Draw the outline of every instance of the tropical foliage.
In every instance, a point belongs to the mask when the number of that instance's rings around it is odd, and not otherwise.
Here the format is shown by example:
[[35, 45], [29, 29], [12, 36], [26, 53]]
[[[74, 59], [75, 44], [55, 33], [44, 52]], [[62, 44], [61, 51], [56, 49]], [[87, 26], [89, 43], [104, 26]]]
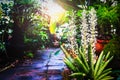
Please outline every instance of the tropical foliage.
[[0, 5], [0, 53], [5, 53], [8, 58], [8, 56], [6, 50], [6, 45], [10, 44], [9, 43], [10, 38], [11, 40], [13, 29], [13, 24], [14, 22], [12, 18], [11, 13], [13, 5], [13, 2], [11, 1], [9, 2], [1, 2]]
[[26, 32], [25, 33], [25, 37], [24, 35], [25, 41], [25, 45], [29, 46], [29, 49], [39, 49], [47, 47], [47, 44], [49, 44], [49, 38], [48, 34], [49, 36], [48, 31], [48, 26], [45, 25], [48, 25], [47, 21], [45, 21], [43, 17], [39, 14], [35, 14], [37, 15], [34, 15], [32, 19], [35, 20], [33, 22], [33, 26], [29, 27], [29, 30], [28, 28]]
[[[7, 52], [9, 52], [11, 56], [11, 54], [12, 53], [19, 53], [17, 54], [12, 54], [13, 55], [18, 55], [20, 53], [20, 54], [24, 53], [20, 51], [26, 50], [30, 50], [30, 51], [38, 49], [45, 48], [48, 43], [49, 45], [49, 40], [48, 33], [49, 35], [48, 28], [48, 20], [45, 18], [44, 13], [42, 16], [41, 11], [41, 6], [40, 8], [41, 3], [38, 3], [41, 1], [33, 0], [24, 0], [18, 1], [20, 0], [17, 0], [13, 1], [6, 1], [1, 2], [0, 7], [0, 54], [2, 50], [2, 52], [5, 52], [7, 46]], [[19, 50], [18, 48], [21, 48], [21, 50], [16, 52], [15, 51], [15, 50]], [[17, 48], [13, 51], [13, 47]], [[26, 54], [26, 51], [25, 52]]]
[[34, 0], [24, 0], [18, 1], [20, 0], [15, 0], [14, 3], [13, 14], [12, 15], [17, 17], [13, 17], [13, 19], [15, 22], [16, 26], [21, 28], [23, 30], [27, 30], [27, 28], [31, 26], [33, 22], [32, 16], [34, 15], [37, 10], [37, 7], [39, 6], [35, 5], [36, 1]]
[[20, 27], [21, 31], [22, 29], [24, 40], [25, 46], [28, 46], [26, 47], [27, 51], [29, 47], [29, 50], [33, 50], [42, 48], [46, 47], [44, 46], [47, 45], [47, 41], [49, 44], [48, 29], [48, 23], [45, 16], [46, 16], [43, 12], [42, 14], [41, 5], [40, 1], [34, 0], [20, 0], [22, 1], [17, 0], [13, 3], [15, 3], [14, 8], [14, 14], [12, 15], [16, 16], [18, 16], [14, 18], [15, 22], [15, 25], [16, 23], [17, 27]]
[[119, 5], [118, 1], [109, 1], [107, 2], [102, 2], [99, 4], [97, 3], [93, 5], [96, 9], [97, 10], [98, 22], [98, 28], [100, 32], [98, 33], [109, 34], [113, 35], [114, 34], [113, 30], [116, 29], [117, 29], [118, 26], [116, 25], [119, 24], [119, 20], [120, 22], [119, 18], [120, 16], [119, 17], [119, 12], [120, 8], [119, 7], [120, 3]]

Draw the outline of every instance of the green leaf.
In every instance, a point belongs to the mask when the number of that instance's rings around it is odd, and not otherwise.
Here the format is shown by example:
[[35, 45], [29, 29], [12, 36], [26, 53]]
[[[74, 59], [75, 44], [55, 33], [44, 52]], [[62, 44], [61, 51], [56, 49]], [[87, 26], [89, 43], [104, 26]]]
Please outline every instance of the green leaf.
[[81, 12], [82, 14], [82, 10], [78, 10], [77, 15], [77, 16], [81, 17], [82, 16]]
[[55, 34], [55, 31], [57, 23], [54, 21], [55, 22], [51, 21], [50, 20], [50, 25], [49, 29], [51, 34]]
[[89, 68], [88, 70], [87, 67], [85, 65], [78, 56], [76, 58], [77, 62], [83, 70], [84, 71], [87, 73], [89, 72]]
[[108, 52], [105, 59], [108, 59], [110, 55], [110, 52]]
[[54, 55], [58, 55], [59, 54], [61, 50], [60, 49], [58, 50], [54, 53]]
[[22, 17], [21, 20], [22, 23], [24, 23], [24, 17]]
[[105, 70], [101, 73], [103, 74], [107, 72], [112, 70], [112, 68], [109, 68]]
[[103, 79], [100, 80], [108, 80], [113, 79], [113, 77], [109, 76], [107, 76]]
[[[106, 78], [108, 74], [109, 74], [113, 71], [107, 71], [106, 73], [102, 74], [97, 78], [95, 79], [100, 80]], [[111, 76], [111, 78], [112, 78], [112, 77]]]
[[86, 59], [85, 55], [83, 54], [86, 54], [82, 52], [81, 48], [79, 48], [79, 53], [82, 59], [83, 59], [83, 63], [84, 63], [87, 69], [89, 69], [89, 66]]
[[21, 0], [19, 3], [23, 4], [26, 5], [24, 4], [29, 5], [34, 3], [34, 0]]
[[76, 67], [73, 65], [71, 61], [70, 61], [66, 58], [64, 58], [64, 61], [71, 70], [76, 71]]
[[[112, 56], [111, 58], [106, 61], [103, 66], [101, 66], [97, 72], [98, 73], [94, 76], [99, 77], [99, 75], [101, 75], [103, 71], [108, 64], [113, 58]], [[100, 64], [99, 63], [99, 65], [100, 65]]]
[[94, 76], [96, 76], [97, 72], [99, 69], [100, 63], [103, 56], [103, 50], [100, 54], [100, 55], [96, 63], [95, 67]]
[[86, 76], [86, 74], [81, 72], [76, 72], [78, 73], [73, 73], [69, 76], [75, 77], [73, 76]]
[[61, 49], [62, 49], [66, 57], [66, 58], [70, 57], [70, 55], [61, 44]]

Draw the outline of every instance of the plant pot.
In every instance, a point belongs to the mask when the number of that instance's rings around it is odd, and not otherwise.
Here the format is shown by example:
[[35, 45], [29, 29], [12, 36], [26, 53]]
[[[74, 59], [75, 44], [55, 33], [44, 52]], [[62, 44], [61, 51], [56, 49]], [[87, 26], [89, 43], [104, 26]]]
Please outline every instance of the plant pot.
[[110, 40], [98, 39], [97, 38], [97, 43], [95, 45], [96, 54], [99, 55], [104, 48], [104, 47], [109, 41]]

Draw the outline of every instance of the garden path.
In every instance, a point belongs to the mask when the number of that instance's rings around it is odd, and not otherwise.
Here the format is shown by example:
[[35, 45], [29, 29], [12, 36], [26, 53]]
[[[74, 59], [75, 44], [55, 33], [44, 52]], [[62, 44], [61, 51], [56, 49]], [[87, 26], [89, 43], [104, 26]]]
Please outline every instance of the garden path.
[[34, 58], [30, 60], [26, 60], [22, 63], [17, 65], [17, 66], [14, 67], [4, 71], [0, 73], [0, 80], [61, 80], [63, 79], [62, 74], [63, 71], [66, 66], [63, 61], [64, 54], [63, 53], [60, 49], [61, 48], [51, 48], [53, 49], [38, 50]]

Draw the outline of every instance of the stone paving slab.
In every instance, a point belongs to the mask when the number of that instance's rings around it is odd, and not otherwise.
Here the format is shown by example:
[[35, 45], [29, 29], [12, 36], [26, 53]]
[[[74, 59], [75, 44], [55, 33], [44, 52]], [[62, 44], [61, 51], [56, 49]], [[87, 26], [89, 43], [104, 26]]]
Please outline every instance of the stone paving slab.
[[[62, 51], [61, 52], [60, 48], [52, 48], [54, 49], [50, 48], [52, 49], [40, 50], [39, 49], [35, 55], [35, 58], [31, 60], [26, 60], [21, 64], [20, 64], [15, 67], [8, 70], [4, 71], [0, 73], [0, 80], [61, 80], [63, 79], [62, 74], [63, 71], [66, 66], [62, 59], [63, 59], [64, 55]], [[57, 51], [60, 50], [58, 54], [56, 54], [56, 50]]]
[[57, 74], [53, 75], [49, 75], [49, 79], [47, 80], [62, 80], [63, 79], [61, 75], [60, 74]]
[[56, 65], [60, 66], [64, 66], [65, 65], [63, 61], [61, 60], [57, 60], [51, 59], [49, 63], [48, 62], [49, 67], [50, 65], [53, 66], [55, 65], [56, 67]]

